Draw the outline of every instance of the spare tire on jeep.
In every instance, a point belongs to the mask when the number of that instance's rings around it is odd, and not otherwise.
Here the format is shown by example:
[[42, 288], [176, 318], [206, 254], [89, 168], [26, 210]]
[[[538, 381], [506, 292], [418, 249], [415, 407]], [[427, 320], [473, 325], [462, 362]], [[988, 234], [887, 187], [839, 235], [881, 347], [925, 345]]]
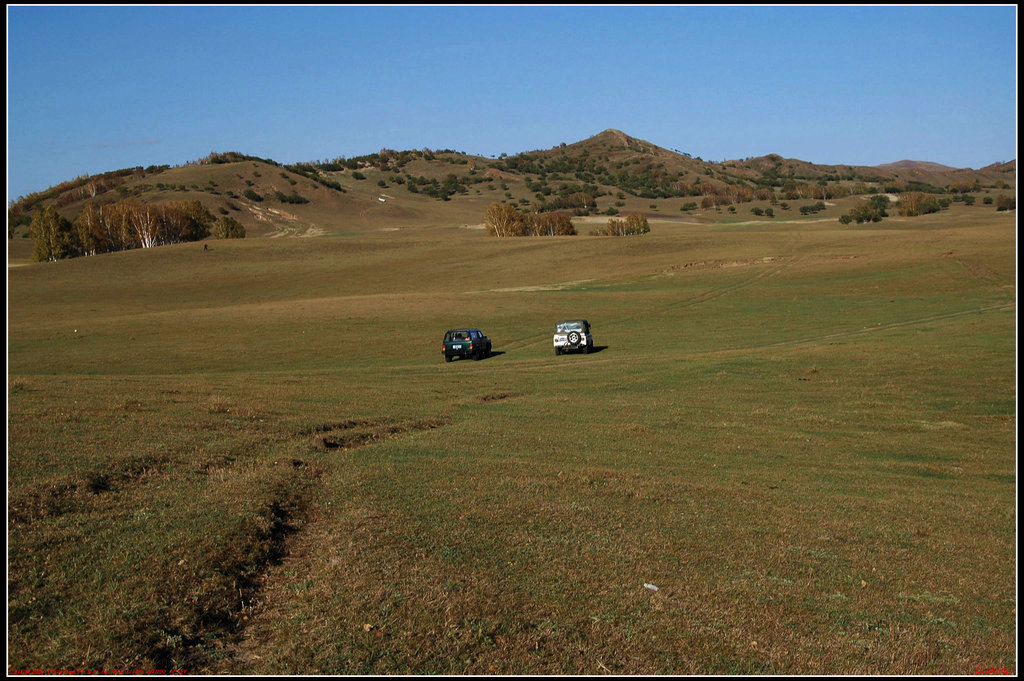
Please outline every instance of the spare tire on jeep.
[[585, 319], [562, 320], [556, 324], [553, 339], [553, 344], [556, 355], [564, 354], [581, 350], [586, 354], [594, 348], [590, 322]]

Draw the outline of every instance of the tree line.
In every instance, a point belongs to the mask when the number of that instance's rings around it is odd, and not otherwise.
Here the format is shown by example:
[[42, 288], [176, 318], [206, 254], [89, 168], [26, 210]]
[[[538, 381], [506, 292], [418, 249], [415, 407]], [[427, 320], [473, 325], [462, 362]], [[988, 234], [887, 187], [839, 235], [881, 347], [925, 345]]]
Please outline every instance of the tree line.
[[645, 215], [638, 213], [628, 215], [625, 219], [610, 218], [605, 227], [595, 230], [592, 234], [600, 236], [626, 236], [650, 233], [650, 229], [648, 221]]
[[[947, 208], [955, 202], [961, 202], [970, 207], [975, 204], [975, 197], [966, 192], [977, 190], [973, 186], [965, 185], [969, 188], [961, 189], [962, 193], [949, 198], [919, 191], [910, 191], [897, 194], [896, 211], [900, 216], [914, 217], [938, 212]], [[873, 195], [866, 202], [851, 209], [847, 214], [840, 216], [839, 222], [844, 225], [853, 223], [878, 222], [889, 216], [890, 200], [887, 195]], [[998, 210], [1015, 210], [1015, 199], [1000, 194], [995, 201]], [[988, 204], [994, 202], [990, 197], [984, 197], [983, 203]]]
[[569, 215], [558, 213], [523, 213], [510, 204], [494, 202], [486, 209], [484, 215], [484, 223], [489, 235], [501, 237], [516, 236], [558, 236], [577, 235], [576, 230]]
[[37, 261], [52, 261], [68, 258], [201, 240], [210, 236], [218, 238], [245, 238], [245, 228], [234, 218], [223, 216], [215, 221], [208, 209], [198, 200], [145, 204], [128, 201], [99, 205], [91, 201], [73, 222], [64, 218], [53, 205], [37, 210], [30, 225], [30, 234], [34, 241], [33, 259]]
[[110, 190], [122, 186], [131, 178], [141, 178], [168, 170], [168, 165], [127, 168], [92, 176], [86, 175], [59, 184], [44, 191], [32, 193], [8, 204], [8, 239], [14, 227], [30, 224], [34, 212], [43, 206], [43, 202], [50, 201], [60, 208], [79, 200], [93, 198]]
[[[489, 235], [501, 237], [516, 236], [563, 236], [576, 235], [577, 231], [570, 216], [564, 213], [524, 213], [511, 204], [494, 202], [484, 212], [484, 224]], [[650, 229], [646, 215], [641, 214], [631, 214], [624, 219], [611, 218], [605, 227], [592, 231], [592, 235], [622, 236], [648, 233]]]

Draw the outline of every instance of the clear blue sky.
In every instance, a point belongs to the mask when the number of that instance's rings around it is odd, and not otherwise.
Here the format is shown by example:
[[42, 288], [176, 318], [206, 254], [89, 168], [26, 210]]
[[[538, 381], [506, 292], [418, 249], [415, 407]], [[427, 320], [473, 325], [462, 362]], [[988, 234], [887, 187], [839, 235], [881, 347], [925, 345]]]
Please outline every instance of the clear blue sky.
[[519, 153], [582, 140], [609, 128], [711, 161], [775, 154], [822, 164], [875, 165], [907, 159], [976, 168], [1016, 158], [1016, 7], [1012, 5], [907, 7], [435, 6], [237, 6], [94, 7], [8, 5], [8, 201], [82, 175], [138, 166], [187, 163], [213, 152], [235, 151], [287, 163], [351, 157], [389, 149], [451, 149], [484, 156]]

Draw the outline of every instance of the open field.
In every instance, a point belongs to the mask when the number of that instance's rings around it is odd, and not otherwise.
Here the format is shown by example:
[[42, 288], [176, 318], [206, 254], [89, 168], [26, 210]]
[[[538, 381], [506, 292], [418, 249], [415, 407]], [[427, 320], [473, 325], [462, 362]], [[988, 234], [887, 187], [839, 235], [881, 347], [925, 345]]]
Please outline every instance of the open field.
[[[461, 225], [347, 233], [303, 239], [252, 239], [181, 245], [8, 268], [8, 660], [10, 669], [168, 669], [237, 674], [967, 674], [979, 668], [1016, 670], [1016, 213], [955, 206], [938, 214], [859, 226], [812, 220], [702, 224], [655, 219], [643, 237], [577, 237], [495, 239]], [[495, 357], [445, 364], [439, 352], [444, 330], [479, 326], [494, 341]], [[555, 321], [570, 316], [590, 319], [598, 353], [555, 357], [550, 340]]]

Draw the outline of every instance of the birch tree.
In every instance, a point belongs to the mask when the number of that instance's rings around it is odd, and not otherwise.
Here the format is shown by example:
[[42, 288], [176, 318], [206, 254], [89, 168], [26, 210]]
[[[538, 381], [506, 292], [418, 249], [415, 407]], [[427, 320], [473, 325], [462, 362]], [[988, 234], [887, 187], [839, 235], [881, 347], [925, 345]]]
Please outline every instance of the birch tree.
[[501, 237], [521, 235], [524, 225], [524, 217], [513, 205], [494, 202], [486, 209], [484, 215], [484, 222], [489, 235]]

